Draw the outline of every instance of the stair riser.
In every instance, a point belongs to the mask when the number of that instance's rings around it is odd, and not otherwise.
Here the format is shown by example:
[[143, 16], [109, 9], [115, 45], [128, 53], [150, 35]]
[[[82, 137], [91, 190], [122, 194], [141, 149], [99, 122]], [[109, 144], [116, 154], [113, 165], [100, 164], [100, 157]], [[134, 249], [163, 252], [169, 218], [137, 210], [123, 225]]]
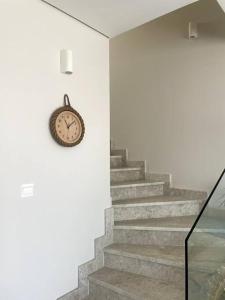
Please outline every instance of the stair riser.
[[137, 274], [146, 276], [150, 278], [157, 279], [164, 281], [168, 281], [169, 282], [182, 284], [184, 281], [184, 269], [179, 267], [170, 266], [160, 263], [143, 260], [120, 255], [116, 255], [109, 253], [104, 253], [104, 262], [105, 266], [110, 268]]
[[[224, 292], [222, 298], [218, 298], [218, 295], [216, 298], [215, 288], [213, 287], [217, 286], [217, 287], [221, 284], [222, 276], [218, 271], [214, 270], [214, 272], [206, 273], [197, 272], [193, 272], [193, 273], [189, 271], [189, 283], [191, 287], [189, 290], [189, 294], [190, 299], [199, 300], [197, 299], [202, 299], [219, 300], [224, 299]], [[198, 291], [196, 296], [196, 290]]]
[[164, 217], [183, 216], [194, 215], [199, 213], [200, 208], [200, 204], [196, 201], [192, 202], [194, 203], [171, 204], [163, 204], [146, 206], [124, 207], [114, 207], [114, 217], [115, 221], [130, 220], [138, 219], [157, 218]]
[[131, 298], [124, 295], [121, 295], [115, 292], [110, 289], [106, 288], [92, 282], [90, 282], [89, 286], [90, 300], [141, 300], [133, 297]]
[[116, 149], [118, 150], [114, 149], [111, 149], [111, 153], [110, 151], [111, 156], [118, 156], [118, 155], [123, 157], [123, 160], [127, 160], [128, 158], [128, 150], [126, 149]]
[[121, 157], [110, 157], [110, 164], [111, 168], [123, 167], [124, 165], [123, 158]]
[[142, 170], [130, 170], [126, 171], [111, 171], [111, 183], [117, 183], [131, 181], [139, 180], [143, 180], [144, 178], [144, 171]]
[[194, 245], [196, 245], [200, 247], [205, 247], [207, 248], [213, 246], [218, 247], [225, 248], [225, 235], [216, 236], [216, 234], [214, 233], [201, 233], [193, 232], [190, 240], [189, 241], [189, 246], [191, 247]]
[[187, 235], [187, 232], [179, 231], [172, 231], [144, 230], [122, 229], [114, 229], [114, 243], [120, 243], [140, 245], [151, 245], [172, 246], [184, 246], [184, 242]]
[[135, 186], [111, 188], [111, 195], [113, 200], [131, 199], [134, 198], [142, 198], [151, 196], [162, 195], [163, 193], [163, 184], [159, 184], [157, 185]]

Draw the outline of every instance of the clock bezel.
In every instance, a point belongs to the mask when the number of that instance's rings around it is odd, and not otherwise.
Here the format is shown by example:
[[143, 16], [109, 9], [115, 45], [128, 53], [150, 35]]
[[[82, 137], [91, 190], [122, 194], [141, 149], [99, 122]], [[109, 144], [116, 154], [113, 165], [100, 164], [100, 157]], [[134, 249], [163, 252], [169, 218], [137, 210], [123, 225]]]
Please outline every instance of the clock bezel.
[[[85, 131], [85, 127], [84, 122], [80, 114], [74, 109], [69, 105], [65, 105], [65, 106], [59, 108], [54, 111], [51, 116], [50, 119], [49, 125], [51, 134], [54, 140], [60, 145], [66, 147], [73, 147], [79, 144], [83, 139]], [[62, 140], [59, 136], [56, 129], [56, 121], [59, 115], [64, 112], [66, 112], [69, 111], [76, 115], [76, 116], [79, 120], [81, 125], [81, 134], [79, 138], [76, 142], [70, 143], [68, 143]]]

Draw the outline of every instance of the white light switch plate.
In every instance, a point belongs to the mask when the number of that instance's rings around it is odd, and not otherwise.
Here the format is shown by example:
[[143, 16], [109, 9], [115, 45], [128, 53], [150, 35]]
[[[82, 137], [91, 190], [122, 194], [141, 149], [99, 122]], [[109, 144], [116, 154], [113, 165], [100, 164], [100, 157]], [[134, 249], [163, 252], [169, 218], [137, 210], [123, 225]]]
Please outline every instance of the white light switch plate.
[[26, 198], [35, 196], [34, 195], [34, 184], [24, 184], [22, 185], [21, 186], [21, 198]]

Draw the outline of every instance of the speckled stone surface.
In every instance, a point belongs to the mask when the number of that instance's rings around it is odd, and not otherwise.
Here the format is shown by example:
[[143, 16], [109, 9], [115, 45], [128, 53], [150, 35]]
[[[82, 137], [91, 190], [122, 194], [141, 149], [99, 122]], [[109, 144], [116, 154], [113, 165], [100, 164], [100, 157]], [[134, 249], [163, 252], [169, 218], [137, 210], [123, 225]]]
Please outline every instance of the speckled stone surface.
[[79, 289], [79, 294], [82, 298], [88, 295], [88, 275], [103, 267], [104, 265], [104, 248], [113, 242], [113, 229], [112, 231], [114, 218], [113, 215], [113, 210], [114, 209], [110, 208], [105, 210], [105, 235], [95, 240], [95, 255], [94, 259], [90, 261], [85, 263], [79, 267], [79, 286], [78, 291]]
[[148, 197], [148, 201], [143, 199], [137, 199], [137, 203], [128, 200], [127, 202], [119, 201], [114, 201], [114, 203], [121, 203], [113, 205], [114, 209], [114, 217], [115, 221], [126, 220], [155, 218], [168, 217], [181, 216], [196, 215], [200, 212], [201, 201], [193, 200], [184, 200], [177, 197], [167, 197], [163, 202], [162, 197], [158, 197], [158, 203], [155, 196], [152, 201]]
[[115, 222], [115, 224], [114, 228], [117, 227], [127, 227], [127, 228], [131, 227], [134, 229], [155, 230], [176, 231], [189, 231], [196, 218], [196, 216], [185, 216], [181, 217], [176, 217], [156, 218], [144, 219], [119, 221]]
[[110, 174], [111, 172], [111, 183], [125, 182], [128, 181], [144, 180], [145, 176], [143, 168], [135, 167], [125, 167], [123, 168], [112, 168]]
[[111, 190], [119, 188], [128, 187], [138, 187], [142, 186], [140, 187], [152, 186], [162, 184], [164, 184], [164, 182], [152, 182], [145, 180], [139, 180], [137, 181], [128, 181], [120, 183], [115, 183], [111, 184]]
[[[206, 198], [207, 194], [203, 192], [171, 188], [172, 176], [167, 174], [146, 173], [146, 161], [128, 161], [128, 149], [117, 149], [114, 144], [110, 157], [111, 173], [111, 194], [113, 202], [113, 207], [107, 210], [105, 219], [106, 225], [106, 232], [104, 236], [95, 240], [95, 258], [79, 267], [79, 288], [63, 296], [59, 300], [184, 300], [184, 241], [200, 209]], [[212, 272], [220, 266], [221, 260], [225, 260], [224, 250], [225, 244], [225, 232], [203, 232], [209, 223], [217, 229], [222, 225], [210, 219], [206, 220], [200, 229], [201, 234], [193, 233], [190, 243], [190, 249], [189, 258], [191, 258], [190, 269], [194, 285], [197, 291], [204, 282], [213, 279]], [[204, 296], [208, 293], [208, 287], [202, 291]], [[214, 247], [215, 238], [217, 245], [222, 246], [218, 249]], [[208, 257], [214, 257], [219, 258], [213, 260]]]
[[113, 156], [119, 155], [123, 157], [123, 161], [126, 162], [128, 159], [128, 150], [126, 149], [111, 149], [110, 153], [112, 157]]
[[184, 264], [184, 249], [182, 246], [178, 247], [174, 246], [158, 246], [148, 245], [150, 246], [142, 245], [120, 244], [112, 244], [105, 248], [104, 251], [106, 253], [125, 256], [134, 258], [138, 258], [147, 261], [174, 266], [181, 268], [183, 268]]
[[161, 181], [165, 183], [164, 186], [164, 193], [165, 195], [169, 195], [169, 191], [172, 183], [172, 178], [171, 174], [167, 174], [153, 173], [146, 172], [145, 179], [154, 182]]
[[88, 276], [90, 274], [103, 267], [104, 265], [104, 247], [106, 247], [111, 244], [112, 244], [113, 240], [113, 229], [112, 231], [114, 218], [113, 215], [113, 210], [114, 209], [110, 208], [105, 210], [105, 235], [94, 240], [95, 248], [95, 256], [92, 260], [87, 262], [80, 266], [79, 265], [78, 274], [79, 274], [78, 279], [78, 288], [59, 298], [58, 300], [82, 300], [86, 297], [88, 296], [89, 287]]
[[177, 286], [161, 281], [150, 279], [147, 277], [131, 273], [114, 270], [108, 268], [104, 268], [90, 276], [90, 281], [93, 285], [90, 286], [90, 293], [91, 299], [96, 300], [117, 299], [126, 300], [124, 299], [141, 300], [183, 300], [184, 298], [184, 288]]
[[201, 191], [196, 191], [184, 189], [172, 188], [169, 191], [169, 195], [174, 196], [180, 196], [184, 197], [188, 199], [197, 199], [206, 200], [208, 195], [207, 192]]
[[158, 196], [154, 196], [142, 198], [126, 199], [113, 201], [113, 205], [137, 204], [142, 204], [149, 203], [154, 204], [154, 203], [163, 205], [166, 203], [173, 203], [177, 201], [179, 202], [182, 201], [190, 201], [189, 199], [179, 196], [170, 196], [160, 195]]
[[146, 173], [146, 161], [133, 161], [127, 160], [126, 162], [126, 166], [129, 167], [139, 167], [145, 170]]
[[124, 228], [126, 229], [120, 228], [116, 228], [118, 229], [114, 229], [114, 242], [117, 243], [125, 243], [145, 245], [150, 245], [173, 246], [183, 246], [184, 244], [185, 239], [187, 235], [188, 231], [171, 231], [155, 230], [135, 229]]
[[193, 233], [190, 239], [189, 240], [189, 244], [190, 246], [207, 247], [221, 247], [225, 248], [225, 236], [215, 236], [214, 234], [206, 233], [201, 233], [201, 235], [200, 235], [197, 233], [193, 232]]
[[182, 284], [184, 277], [184, 247], [169, 247], [149, 246], [122, 244], [115, 244], [106, 248], [105, 251], [104, 265], [109, 268], [116, 269], [146, 276], [151, 278], [158, 279], [165, 281], [178, 283]]
[[65, 295], [64, 295], [61, 297], [56, 300], [79, 300], [82, 298], [79, 296], [79, 292], [77, 288], [76, 290], [70, 292]]
[[90, 282], [89, 286], [90, 288], [90, 294], [89, 299], [92, 300], [130, 300], [130, 298], [123, 295], [118, 294], [118, 293], [113, 291], [112, 289], [106, 288], [93, 282]]
[[154, 219], [122, 221], [115, 222], [114, 229], [114, 243], [121, 243], [146, 245], [177, 246], [184, 246], [184, 241], [190, 229], [191, 225], [195, 219], [195, 216], [186, 216], [184, 217], [178, 217], [160, 218]]
[[156, 182], [153, 183], [145, 181], [139, 181], [135, 182], [129, 182], [118, 184], [112, 184], [111, 187], [111, 195], [113, 200], [117, 200], [133, 198], [139, 198], [152, 196], [161, 195], [163, 194], [163, 187], [164, 183], [160, 182], [156, 183]]
[[200, 247], [192, 246], [194, 247], [189, 247], [189, 261], [190, 271], [197, 271], [201, 272], [212, 273], [219, 269], [221, 265], [225, 266], [225, 254], [224, 247], [218, 247], [220, 246], [214, 247]]
[[124, 166], [123, 157], [120, 155], [111, 155], [110, 158], [110, 164], [111, 168], [123, 167]]

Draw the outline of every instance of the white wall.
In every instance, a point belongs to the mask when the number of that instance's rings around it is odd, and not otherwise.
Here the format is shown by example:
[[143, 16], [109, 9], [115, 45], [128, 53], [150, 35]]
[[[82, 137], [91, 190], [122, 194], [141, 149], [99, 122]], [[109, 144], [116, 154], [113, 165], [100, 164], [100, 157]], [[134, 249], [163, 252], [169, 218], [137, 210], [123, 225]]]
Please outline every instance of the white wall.
[[[194, 4], [151, 22], [134, 30], [110, 40], [111, 87], [111, 135], [120, 147], [128, 147], [132, 159], [146, 159], [149, 163], [149, 169], [154, 172], [167, 172], [172, 173], [174, 181], [173, 186], [207, 190], [212, 188], [225, 165], [225, 22], [224, 13], [219, 6], [216, 1], [203, 0]], [[200, 38], [196, 40], [187, 40], [188, 21], [198, 21]]]
[[[38, 0], [0, 0], [0, 134], [1, 138], [0, 157], [0, 300], [52, 300], [77, 287], [77, 273], [79, 265], [94, 257], [94, 238], [104, 234], [104, 208], [110, 206], [109, 187], [109, 91], [108, 40], [95, 32]], [[82, 114], [86, 127], [86, 134], [82, 143], [74, 148], [64, 148], [56, 144], [50, 136], [48, 125], [50, 114], [62, 104], [64, 92], [70, 94], [72, 105]], [[74, 50], [75, 72], [71, 77], [59, 73], [59, 49], [68, 48]], [[25, 183], [35, 183], [35, 194], [33, 198], [21, 199], [20, 194], [20, 186]]]

